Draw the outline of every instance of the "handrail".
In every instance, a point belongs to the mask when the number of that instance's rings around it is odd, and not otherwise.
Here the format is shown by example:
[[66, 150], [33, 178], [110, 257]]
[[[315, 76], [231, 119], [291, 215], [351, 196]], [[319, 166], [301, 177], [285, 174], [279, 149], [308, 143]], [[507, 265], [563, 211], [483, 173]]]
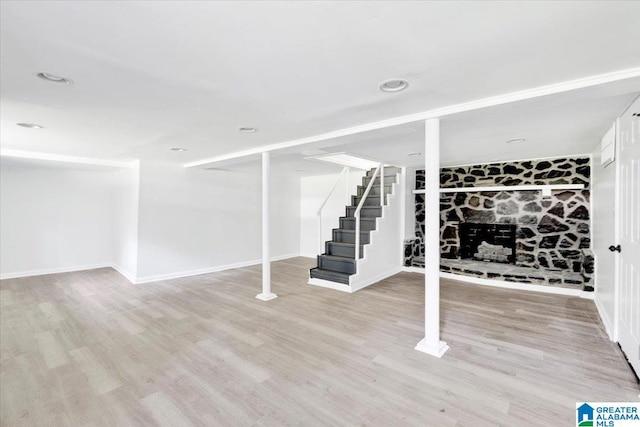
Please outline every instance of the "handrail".
[[372, 176], [371, 180], [362, 196], [360, 201], [354, 213], [355, 225], [355, 236], [354, 257], [356, 261], [359, 259], [360, 251], [360, 212], [369, 193], [379, 172], [382, 171], [380, 183], [381, 187], [380, 194], [380, 198], [381, 206], [384, 206], [384, 163], [381, 162], [376, 169]]
[[328, 201], [342, 179], [343, 176], [349, 171], [350, 167], [344, 167], [340, 175], [336, 181], [334, 185], [325, 199], [320, 206], [317, 212], [318, 220], [318, 234], [319, 238], [318, 241], [319, 246], [319, 250], [318, 254], [322, 254], [322, 211], [325, 205]]

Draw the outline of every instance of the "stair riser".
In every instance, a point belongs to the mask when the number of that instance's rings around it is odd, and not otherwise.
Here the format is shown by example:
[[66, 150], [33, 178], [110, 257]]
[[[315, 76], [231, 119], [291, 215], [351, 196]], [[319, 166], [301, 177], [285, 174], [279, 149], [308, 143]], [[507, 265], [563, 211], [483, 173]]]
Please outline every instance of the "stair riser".
[[[348, 230], [355, 230], [355, 218], [347, 219], [349, 218], [340, 218], [340, 228]], [[360, 226], [360, 231], [372, 231], [376, 229], [376, 221], [364, 220], [363, 221], [361, 217]]]
[[348, 276], [342, 276], [334, 273], [330, 271], [321, 271], [313, 269], [309, 271], [311, 278], [315, 278], [330, 281], [344, 284], [348, 285], [349, 281]]
[[[345, 233], [338, 230], [333, 230], [333, 241], [347, 243], [355, 243], [355, 233]], [[370, 240], [369, 232], [360, 232], [360, 244], [368, 244]]]
[[[372, 195], [370, 193], [365, 201], [363, 206], [380, 206], [381, 202], [380, 201], [380, 196], [378, 195]], [[352, 197], [352, 205], [354, 206], [358, 206], [361, 200], [361, 197], [353, 196]], [[386, 200], [385, 203], [386, 205]]]
[[[326, 242], [326, 248], [325, 252], [330, 255], [340, 256], [354, 259], [354, 246], [347, 247], [339, 245], [334, 245], [330, 242]], [[363, 255], [363, 248], [361, 247], [360, 259]]]
[[[384, 179], [385, 186], [387, 185], [394, 184], [396, 181], [396, 176], [394, 175], [392, 176], [385, 176], [385, 181]], [[371, 180], [371, 178], [369, 177], [363, 177], [362, 185], [366, 188]], [[380, 177], [376, 177], [376, 178], [374, 182], [374, 186], [379, 186], [380, 184]]]
[[[379, 185], [377, 186], [373, 186], [369, 192], [369, 196], [379, 196], [380, 192], [380, 187]], [[358, 186], [357, 191], [357, 195], [358, 197], [362, 196], [365, 192], [366, 191], [366, 187], [360, 186]], [[386, 186], [385, 187], [385, 194], [391, 194], [392, 192], [392, 186], [388, 185]]]
[[318, 267], [322, 269], [327, 270], [349, 274], [355, 274], [356, 270], [355, 260], [353, 259], [346, 258], [343, 260], [338, 260], [332, 259], [322, 256], [318, 256]]
[[[386, 167], [385, 166], [384, 171], [385, 176], [394, 176], [402, 171], [401, 170], [401, 169], [393, 167]], [[375, 171], [375, 168], [371, 170], [367, 171], [365, 176], [370, 177], [372, 176]]]
[[[360, 212], [360, 218], [376, 218], [381, 216], [382, 208], [380, 207], [363, 207]], [[357, 207], [353, 206], [347, 206], [346, 209], [346, 217], [350, 217], [353, 218]]]

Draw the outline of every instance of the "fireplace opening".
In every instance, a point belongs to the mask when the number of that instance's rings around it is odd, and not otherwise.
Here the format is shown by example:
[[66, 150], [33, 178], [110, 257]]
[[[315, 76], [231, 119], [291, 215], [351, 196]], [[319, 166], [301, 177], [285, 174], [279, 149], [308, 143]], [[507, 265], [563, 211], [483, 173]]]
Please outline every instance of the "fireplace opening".
[[460, 255], [462, 259], [471, 259], [494, 262], [515, 264], [516, 246], [516, 224], [487, 224], [462, 222], [459, 224], [460, 246]]

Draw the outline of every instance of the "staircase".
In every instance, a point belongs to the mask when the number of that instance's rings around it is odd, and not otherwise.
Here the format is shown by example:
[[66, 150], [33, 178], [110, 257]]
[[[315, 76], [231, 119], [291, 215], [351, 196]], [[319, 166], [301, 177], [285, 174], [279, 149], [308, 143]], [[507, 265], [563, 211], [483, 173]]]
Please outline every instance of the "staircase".
[[[351, 285], [354, 277], [359, 272], [358, 267], [362, 265], [362, 260], [365, 256], [365, 247], [371, 246], [376, 243], [376, 232], [381, 225], [381, 220], [385, 212], [389, 207], [390, 199], [394, 194], [394, 189], [398, 184], [398, 174], [402, 171], [398, 168], [392, 167], [384, 167], [384, 186], [380, 186], [381, 178], [377, 176], [360, 212], [360, 231], [359, 260], [355, 260], [355, 237], [356, 221], [354, 214], [376, 169], [369, 170], [362, 180], [362, 185], [358, 186], [356, 195], [351, 196], [351, 205], [346, 207], [346, 215], [339, 218], [339, 229], [332, 229], [332, 240], [325, 242], [325, 253], [317, 257], [318, 266], [310, 270], [310, 283], [351, 292], [355, 289], [338, 287], [330, 284]], [[385, 206], [381, 206], [380, 195], [383, 190]], [[401, 248], [393, 248], [388, 251], [401, 251]], [[401, 230], [392, 230], [394, 234]], [[396, 199], [394, 204], [399, 204]]]

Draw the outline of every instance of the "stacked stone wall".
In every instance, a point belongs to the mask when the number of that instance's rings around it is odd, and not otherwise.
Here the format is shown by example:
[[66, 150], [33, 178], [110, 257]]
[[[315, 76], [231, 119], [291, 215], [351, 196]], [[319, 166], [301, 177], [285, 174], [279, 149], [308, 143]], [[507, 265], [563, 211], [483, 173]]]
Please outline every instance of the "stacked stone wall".
[[[489, 164], [441, 169], [441, 188], [481, 187], [527, 185], [583, 184], [586, 189], [554, 191], [550, 198], [544, 198], [541, 191], [503, 190], [475, 192], [442, 193], [440, 200], [441, 254], [443, 258], [458, 259], [460, 246], [458, 228], [459, 222], [492, 223], [509, 223], [517, 225], [516, 246], [516, 264], [520, 266], [566, 270], [581, 272], [591, 260], [584, 258], [591, 245], [590, 226], [590, 158], [585, 157]], [[408, 242], [405, 251], [405, 264], [412, 265], [411, 258], [424, 257], [424, 196], [419, 194], [415, 196], [416, 220], [416, 238]], [[416, 172], [416, 189], [424, 189], [424, 170]]]

